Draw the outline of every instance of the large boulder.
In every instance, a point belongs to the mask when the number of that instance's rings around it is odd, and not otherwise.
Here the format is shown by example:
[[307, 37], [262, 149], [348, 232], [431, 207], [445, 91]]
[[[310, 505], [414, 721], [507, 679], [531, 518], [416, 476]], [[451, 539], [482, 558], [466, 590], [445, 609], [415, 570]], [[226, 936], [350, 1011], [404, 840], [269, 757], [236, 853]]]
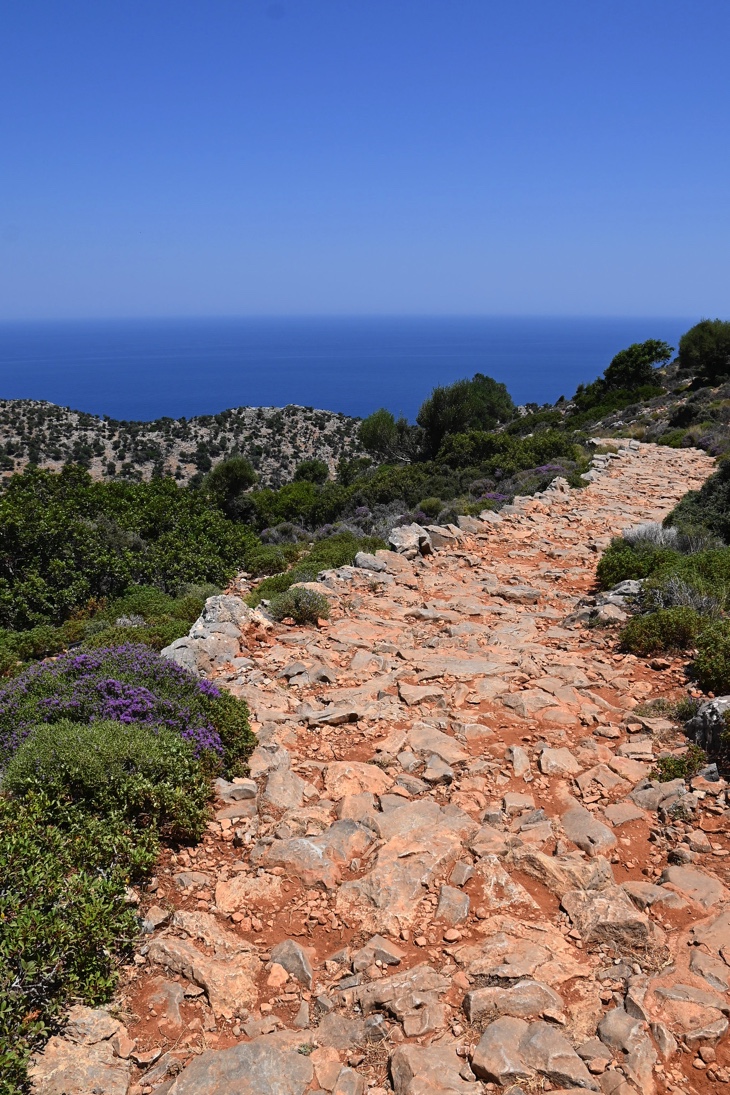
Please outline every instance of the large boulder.
[[390, 531], [388, 542], [393, 550], [411, 559], [419, 555], [431, 554], [433, 549], [431, 538], [429, 533], [423, 526], [413, 523], [408, 525], [399, 526]]
[[261, 613], [247, 606], [241, 598], [233, 595], [217, 595], [207, 599], [203, 611], [191, 628], [188, 635], [175, 641], [160, 652], [163, 656], [198, 676], [206, 675], [212, 669], [229, 663], [240, 654], [240, 641], [242, 628], [253, 622], [269, 627], [270, 623]]

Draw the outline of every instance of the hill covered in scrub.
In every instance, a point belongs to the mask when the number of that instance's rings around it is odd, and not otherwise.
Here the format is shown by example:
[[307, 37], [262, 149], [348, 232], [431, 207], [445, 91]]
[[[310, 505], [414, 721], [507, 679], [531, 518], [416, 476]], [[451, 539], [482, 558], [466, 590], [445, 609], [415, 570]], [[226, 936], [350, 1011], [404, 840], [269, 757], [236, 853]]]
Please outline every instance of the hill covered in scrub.
[[357, 436], [359, 420], [338, 413], [291, 405], [283, 408], [263, 407], [241, 407], [188, 419], [161, 418], [150, 422], [113, 420], [41, 401], [25, 400], [0, 400], [0, 473], [6, 477], [30, 463], [57, 471], [68, 462], [87, 468], [95, 479], [119, 477], [129, 480], [148, 480], [153, 477], [170, 476], [185, 484], [232, 454], [244, 455], [254, 467], [262, 484], [276, 486], [291, 478], [300, 461], [316, 456], [334, 472], [339, 461], [362, 453]]

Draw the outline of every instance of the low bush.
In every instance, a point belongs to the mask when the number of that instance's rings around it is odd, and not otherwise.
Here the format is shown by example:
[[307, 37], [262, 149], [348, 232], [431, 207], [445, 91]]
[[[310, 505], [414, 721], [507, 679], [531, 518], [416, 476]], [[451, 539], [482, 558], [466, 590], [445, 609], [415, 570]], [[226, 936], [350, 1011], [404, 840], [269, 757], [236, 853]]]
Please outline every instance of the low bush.
[[249, 727], [246, 704], [227, 693], [222, 693], [208, 681], [199, 681], [191, 674], [144, 646], [127, 644], [122, 646], [60, 656], [56, 661], [32, 666], [0, 690], [0, 765], [5, 764], [35, 725], [69, 719], [78, 723], [106, 720], [128, 724], [138, 723], [151, 727], [167, 727], [189, 743], [211, 771], [223, 766], [229, 771], [242, 764], [255, 741]]
[[645, 540], [631, 544], [622, 537], [616, 537], [611, 543], [600, 559], [597, 569], [597, 577], [600, 588], [605, 590], [610, 589], [625, 580], [643, 579], [672, 565], [678, 557], [678, 552], [670, 548], [657, 546]]
[[703, 750], [695, 744], [690, 744], [685, 753], [680, 756], [664, 756], [658, 758], [655, 766], [649, 773], [650, 778], [662, 782], [669, 782], [676, 779], [692, 780], [707, 763], [707, 757]]
[[330, 612], [330, 606], [326, 597], [315, 590], [299, 587], [294, 587], [273, 597], [269, 605], [269, 611], [275, 620], [281, 621], [286, 618], [292, 618], [297, 624], [312, 623], [316, 624], [319, 619], [328, 619]]
[[709, 625], [701, 634], [697, 643], [697, 652], [692, 667], [693, 675], [704, 690], [713, 692], [716, 696], [730, 694], [730, 620], [724, 619]]
[[693, 609], [685, 607], [661, 609], [662, 610], [644, 615], [636, 615], [628, 623], [621, 633], [620, 639], [621, 649], [643, 657], [661, 651], [683, 650], [694, 645], [702, 627], [702, 618]]
[[2, 790], [21, 798], [41, 788], [55, 801], [74, 803], [100, 816], [117, 815], [142, 828], [155, 827], [165, 838], [179, 840], [198, 839], [204, 830], [210, 793], [209, 782], [194, 754], [192, 745], [168, 728], [100, 721], [84, 725], [65, 719], [54, 723], [44, 723], [32, 728], [8, 763], [2, 778]]
[[95, 817], [77, 806], [52, 800], [40, 789], [21, 799], [0, 796], [0, 1052], [0, 1091], [7, 1095], [27, 1090], [26, 1065], [31, 1052], [41, 1047], [67, 1003], [81, 999], [92, 1006], [108, 1001], [113, 993], [119, 956], [130, 951], [136, 932], [136, 918], [124, 898], [126, 888], [152, 870], [158, 850], [156, 832], [151, 828], [137, 830], [117, 814]]

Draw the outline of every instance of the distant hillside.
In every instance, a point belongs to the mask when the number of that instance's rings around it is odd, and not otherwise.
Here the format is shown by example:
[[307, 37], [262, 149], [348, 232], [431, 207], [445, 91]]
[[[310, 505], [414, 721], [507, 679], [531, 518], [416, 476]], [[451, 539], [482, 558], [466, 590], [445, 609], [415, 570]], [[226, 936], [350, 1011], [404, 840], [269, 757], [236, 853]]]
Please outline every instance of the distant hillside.
[[149, 479], [154, 475], [172, 475], [182, 484], [233, 453], [245, 455], [258, 471], [260, 486], [276, 486], [290, 479], [299, 462], [314, 457], [326, 462], [334, 474], [339, 459], [364, 454], [357, 438], [359, 420], [341, 414], [291, 405], [283, 408], [241, 407], [188, 419], [163, 418], [149, 422], [118, 421], [34, 400], [0, 400], [0, 475], [6, 477], [31, 462], [54, 470], [69, 462], [82, 464], [97, 478]]

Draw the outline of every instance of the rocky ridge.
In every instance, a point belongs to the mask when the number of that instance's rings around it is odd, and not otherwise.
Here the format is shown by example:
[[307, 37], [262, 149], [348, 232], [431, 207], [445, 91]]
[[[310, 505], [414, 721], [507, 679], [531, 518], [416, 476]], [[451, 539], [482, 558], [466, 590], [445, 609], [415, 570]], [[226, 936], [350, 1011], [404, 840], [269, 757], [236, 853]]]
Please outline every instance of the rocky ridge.
[[293, 405], [285, 407], [238, 407], [215, 414], [176, 419], [164, 418], [148, 422], [119, 421], [36, 400], [0, 400], [0, 477], [22, 471], [29, 462], [57, 472], [67, 461], [84, 465], [95, 479], [118, 476], [129, 479], [149, 479], [155, 475], [171, 475], [182, 484], [229, 456], [237, 454], [247, 457], [256, 469], [262, 486], [276, 486], [291, 479], [299, 463], [313, 457], [325, 461], [333, 475], [340, 459], [364, 455], [357, 434], [360, 420], [334, 412]]
[[681, 659], [657, 659], [650, 665], [615, 652], [614, 637], [600, 628], [585, 629], [581, 602], [591, 592], [598, 553], [622, 527], [661, 518], [713, 469], [705, 453], [632, 444], [597, 460], [581, 493], [558, 480], [544, 493], [457, 528], [396, 530], [396, 550], [357, 558], [358, 565], [320, 574], [315, 584], [333, 602], [332, 620], [318, 629], [273, 624], [241, 601], [242, 585], [211, 601], [190, 635], [167, 653], [249, 700], [258, 738], [248, 778], [218, 782], [215, 817], [201, 846], [166, 854], [149, 889], [137, 895], [145, 935], [112, 1010], [75, 1008], [65, 1031], [33, 1063], [37, 1095], [143, 1095], [322, 1095], [482, 1095], [486, 1092], [593, 1091], [614, 1095], [709, 1092], [730, 1081], [730, 906], [728, 786], [711, 768], [691, 781], [656, 782], [650, 775], [656, 756], [684, 744], [674, 723], [640, 714], [645, 700], [678, 696], [685, 684]]

